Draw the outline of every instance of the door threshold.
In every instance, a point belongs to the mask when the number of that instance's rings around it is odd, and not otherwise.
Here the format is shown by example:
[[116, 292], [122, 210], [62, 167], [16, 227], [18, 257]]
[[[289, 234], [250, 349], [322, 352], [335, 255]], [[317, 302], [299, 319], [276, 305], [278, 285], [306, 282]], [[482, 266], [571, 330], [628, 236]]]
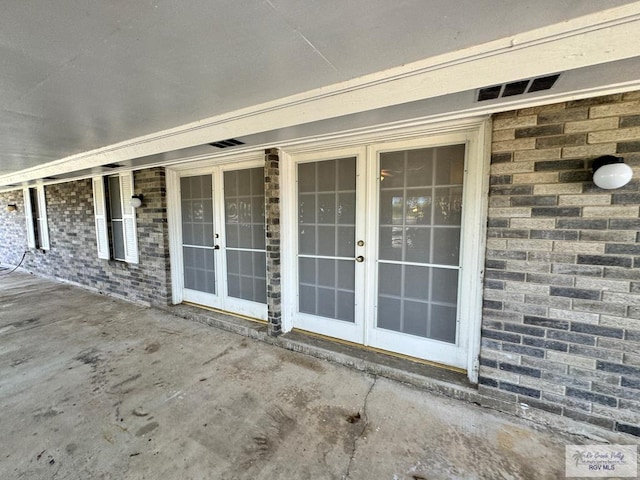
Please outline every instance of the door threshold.
[[226, 315], [261, 324], [265, 326], [268, 322], [265, 320], [236, 313], [196, 303], [187, 301], [183, 301], [182, 304], [210, 311], [221, 314]]
[[341, 339], [302, 329], [294, 328], [292, 332], [299, 332], [305, 335], [348, 346], [382, 354], [409, 361], [462, 374], [466, 374], [466, 370], [461, 368], [411, 356], [400, 353], [387, 350]]
[[468, 380], [466, 371], [453, 367], [412, 357], [354, 343], [298, 329], [295, 329], [274, 339], [273, 343], [284, 348], [340, 364], [366, 372], [373, 375], [377, 375], [410, 384], [422, 389], [452, 397], [472, 399], [477, 393], [477, 386]]

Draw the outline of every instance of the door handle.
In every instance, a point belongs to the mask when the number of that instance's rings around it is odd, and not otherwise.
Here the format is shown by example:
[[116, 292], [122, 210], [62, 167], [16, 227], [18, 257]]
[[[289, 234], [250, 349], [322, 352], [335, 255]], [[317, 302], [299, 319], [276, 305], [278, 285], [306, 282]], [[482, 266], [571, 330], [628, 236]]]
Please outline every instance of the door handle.
[[214, 245], [214, 250], [219, 250], [220, 248], [220, 246], [218, 245]]
[[360, 255], [361, 256], [357, 256], [355, 260], [360, 263], [364, 262], [364, 256]]

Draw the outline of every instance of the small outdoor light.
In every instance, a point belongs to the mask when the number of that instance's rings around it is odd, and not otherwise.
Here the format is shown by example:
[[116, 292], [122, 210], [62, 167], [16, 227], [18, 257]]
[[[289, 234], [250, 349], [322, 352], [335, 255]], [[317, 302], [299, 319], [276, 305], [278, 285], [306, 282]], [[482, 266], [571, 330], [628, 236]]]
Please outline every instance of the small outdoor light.
[[614, 189], [619, 188], [627, 184], [631, 180], [633, 172], [631, 168], [625, 164], [623, 158], [610, 155], [607, 155], [596, 158], [593, 162], [593, 182], [599, 187], [605, 189]]
[[138, 208], [142, 205], [143, 199], [143, 195], [141, 194], [137, 194], [139, 195], [134, 195], [131, 197], [130, 204], [133, 208]]
[[6, 208], [7, 212], [13, 212], [17, 210], [17, 205], [15, 204], [8, 204]]

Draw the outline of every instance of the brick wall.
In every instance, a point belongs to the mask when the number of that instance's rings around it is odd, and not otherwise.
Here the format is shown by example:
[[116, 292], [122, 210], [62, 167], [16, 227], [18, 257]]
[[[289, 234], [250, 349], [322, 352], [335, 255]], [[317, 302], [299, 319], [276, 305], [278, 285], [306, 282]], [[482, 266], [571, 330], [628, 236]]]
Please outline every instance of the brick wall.
[[[10, 192], [0, 193], [0, 264], [5, 265], [18, 265], [22, 257], [24, 252], [28, 250], [26, 222], [24, 215], [24, 202], [22, 189]], [[11, 212], [7, 212], [5, 207], [9, 204], [16, 204], [18, 210]]]
[[0, 208], [0, 262], [4, 265], [17, 265], [24, 251], [29, 251], [22, 266], [27, 270], [45, 276], [72, 282], [127, 299], [150, 304], [166, 305], [170, 298], [168, 238], [167, 234], [165, 182], [164, 169], [157, 168], [134, 172], [135, 192], [144, 194], [144, 205], [137, 210], [137, 229], [140, 263], [136, 265], [99, 259], [97, 254], [91, 179], [45, 186], [50, 244], [50, 251], [29, 250], [27, 246], [22, 190], [0, 194], [0, 205], [17, 202], [18, 210], [10, 213]]
[[279, 335], [282, 331], [281, 292], [281, 281], [280, 270], [281, 266], [280, 235], [280, 183], [279, 156], [277, 148], [265, 151], [265, 175], [266, 243], [267, 277], [267, 299], [269, 331], [270, 335]]
[[[505, 401], [522, 403], [574, 419], [640, 436], [640, 92], [636, 92], [501, 113], [494, 117], [488, 238], [487, 247], [480, 377], [480, 391]], [[592, 183], [591, 163], [595, 157], [606, 154], [621, 155], [634, 170], [634, 178], [630, 184], [617, 190], [602, 190]]]

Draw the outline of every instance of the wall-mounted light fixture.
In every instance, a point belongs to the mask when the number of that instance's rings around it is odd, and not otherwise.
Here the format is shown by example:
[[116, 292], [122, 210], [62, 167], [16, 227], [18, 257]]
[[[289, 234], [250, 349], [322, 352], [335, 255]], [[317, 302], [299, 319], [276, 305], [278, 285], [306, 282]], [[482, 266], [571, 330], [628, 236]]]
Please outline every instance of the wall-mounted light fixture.
[[142, 194], [132, 195], [130, 202], [130, 205], [134, 208], [138, 208], [142, 205], [143, 201], [143, 196]]
[[17, 209], [17, 205], [15, 204], [8, 204], [6, 208], [7, 212], [15, 212]]
[[596, 158], [593, 162], [593, 182], [599, 187], [605, 189], [614, 189], [619, 188], [627, 184], [631, 180], [633, 173], [632, 168], [625, 164], [623, 158], [610, 155], [607, 155]]

